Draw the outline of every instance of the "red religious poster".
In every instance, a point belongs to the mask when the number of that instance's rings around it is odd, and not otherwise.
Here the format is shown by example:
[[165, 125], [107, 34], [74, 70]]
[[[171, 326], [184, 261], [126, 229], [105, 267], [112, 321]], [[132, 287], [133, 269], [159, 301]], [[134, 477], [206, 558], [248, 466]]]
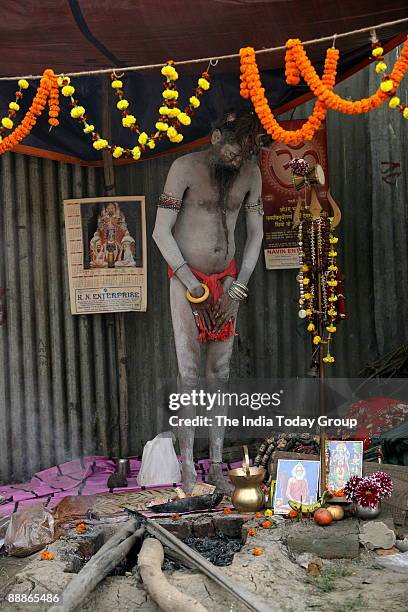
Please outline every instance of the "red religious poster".
[[[262, 193], [264, 209], [264, 249], [266, 269], [273, 269], [297, 268], [299, 266], [297, 229], [293, 228], [293, 215], [299, 199], [307, 197], [306, 190], [296, 191], [293, 184], [290, 163], [293, 158], [304, 158], [312, 166], [319, 163], [325, 172], [325, 184], [318, 191], [318, 196], [323, 210], [329, 210], [330, 206], [327, 200], [328, 180], [328, 169], [326, 131], [324, 126], [317, 131], [312, 141], [297, 145], [290, 145], [275, 141], [269, 147], [261, 149], [260, 164], [263, 184]], [[293, 130], [301, 127], [305, 120], [282, 121], [283, 128]]]

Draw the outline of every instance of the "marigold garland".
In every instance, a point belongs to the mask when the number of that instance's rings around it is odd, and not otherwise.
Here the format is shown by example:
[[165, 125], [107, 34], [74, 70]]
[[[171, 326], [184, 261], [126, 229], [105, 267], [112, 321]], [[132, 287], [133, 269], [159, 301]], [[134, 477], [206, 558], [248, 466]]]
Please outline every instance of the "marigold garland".
[[[373, 48], [372, 52], [372, 56], [377, 62], [375, 69], [378, 74], [383, 74], [383, 81], [382, 86], [387, 88], [391, 91], [389, 83], [392, 82], [391, 76], [385, 73], [387, 69], [387, 65], [384, 61], [384, 50], [379, 41], [376, 38], [372, 43]], [[400, 112], [405, 119], [408, 119], [408, 107], [404, 104], [402, 104], [400, 99], [397, 95], [393, 95], [389, 100], [388, 104], [391, 109], [396, 109]]]
[[[298, 144], [303, 141], [312, 139], [319, 126], [324, 119], [329, 108], [347, 114], [359, 114], [367, 112], [379, 107], [388, 99], [391, 108], [398, 108], [402, 113], [403, 117], [408, 119], [408, 109], [395, 94], [396, 90], [408, 69], [408, 38], [405, 43], [400, 56], [396, 61], [391, 74], [383, 76], [382, 83], [376, 92], [370, 97], [355, 101], [346, 100], [332, 91], [334, 86], [339, 52], [336, 48], [327, 49], [324, 72], [322, 78], [318, 76], [299, 39], [289, 39], [286, 44], [285, 67], [286, 83], [293, 85], [298, 85], [302, 76], [312, 92], [317, 98], [312, 114], [300, 129], [291, 131], [283, 129], [275, 118], [269, 106], [261, 80], [254, 49], [250, 47], [240, 49], [241, 68], [240, 87], [241, 96], [246, 99], [250, 98], [257, 114], [264, 128], [276, 140], [290, 144]], [[373, 56], [382, 60], [383, 49], [379, 47], [373, 51]], [[386, 72], [387, 66], [381, 60], [376, 69], [378, 73]]]
[[190, 125], [194, 110], [200, 106], [199, 96], [210, 88], [209, 74], [205, 71], [198, 80], [198, 86], [195, 91], [195, 95], [190, 97], [189, 104], [183, 112], [177, 106], [178, 92], [175, 85], [178, 74], [171, 59], [163, 67], [161, 71], [165, 78], [163, 96], [164, 101], [159, 110], [159, 118], [155, 125], [156, 131], [149, 135], [141, 129], [137, 122], [136, 117], [128, 111], [129, 101], [124, 97], [123, 82], [113, 73], [111, 77], [112, 81], [111, 85], [119, 99], [116, 105], [118, 109], [122, 111], [122, 125], [130, 130], [138, 136], [137, 144], [131, 149], [113, 144], [102, 137], [93, 124], [89, 123], [85, 109], [74, 96], [75, 90], [68, 76], [60, 75], [58, 82], [63, 96], [70, 98], [71, 106], [70, 116], [83, 124], [83, 133], [92, 135], [93, 147], [97, 150], [107, 149], [114, 158], [130, 157], [137, 161], [146, 149], [153, 149], [157, 141], [167, 136], [172, 143], [180, 143], [184, 136], [177, 131], [182, 127]]
[[[54, 126], [59, 124], [58, 118], [59, 114], [59, 95], [57, 82], [57, 78], [52, 69], [45, 69], [35, 96], [29, 109], [20, 123], [11, 134], [10, 134], [0, 142], [0, 155], [12, 149], [29, 134], [36, 123], [38, 118], [44, 110], [48, 99], [49, 109], [49, 125]], [[25, 80], [19, 80], [19, 87], [21, 82]]]
[[7, 116], [1, 119], [0, 132], [0, 143], [2, 139], [2, 134], [13, 127], [13, 119], [17, 113], [20, 109], [20, 103], [23, 97], [23, 91], [29, 87], [29, 83], [24, 79], [20, 79], [18, 82], [18, 89], [15, 93], [15, 100], [10, 102], [8, 106], [8, 112]]
[[[248, 47], [240, 50], [241, 64], [241, 97], [250, 98], [264, 128], [275, 140], [289, 144], [297, 144], [305, 140], [311, 140], [326, 116], [327, 108], [319, 99], [315, 104], [312, 114], [299, 130], [284, 130], [275, 118], [270, 108], [265, 94], [265, 90], [262, 86], [254, 48]], [[337, 49], [329, 48], [326, 52], [326, 58], [322, 80], [330, 91], [334, 87], [339, 53]], [[287, 78], [291, 77], [293, 83], [297, 75], [293, 73], [287, 74]], [[294, 57], [290, 47], [289, 59], [290, 63]]]
[[408, 39], [404, 45], [400, 56], [396, 61], [393, 69], [390, 75], [385, 76], [379, 88], [372, 96], [356, 101], [345, 100], [330, 90], [324, 82], [318, 76], [306, 53], [300, 40], [298, 39], [291, 39], [287, 41], [287, 46], [291, 49], [292, 57], [300, 73], [315, 96], [328, 108], [347, 114], [359, 114], [371, 111], [381, 106], [386, 99], [392, 94], [394, 94], [408, 68]]

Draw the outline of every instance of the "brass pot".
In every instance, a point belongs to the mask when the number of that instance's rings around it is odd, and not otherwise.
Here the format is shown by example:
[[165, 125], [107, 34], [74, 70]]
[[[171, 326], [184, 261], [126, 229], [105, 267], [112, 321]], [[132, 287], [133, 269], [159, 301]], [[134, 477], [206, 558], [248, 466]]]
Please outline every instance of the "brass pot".
[[241, 512], [254, 512], [264, 508], [264, 494], [260, 486], [265, 476], [265, 469], [262, 467], [249, 467], [249, 458], [247, 446], [243, 446], [244, 452], [244, 456], [243, 467], [234, 469], [229, 471], [229, 477], [235, 487], [232, 497], [232, 503], [235, 509]]

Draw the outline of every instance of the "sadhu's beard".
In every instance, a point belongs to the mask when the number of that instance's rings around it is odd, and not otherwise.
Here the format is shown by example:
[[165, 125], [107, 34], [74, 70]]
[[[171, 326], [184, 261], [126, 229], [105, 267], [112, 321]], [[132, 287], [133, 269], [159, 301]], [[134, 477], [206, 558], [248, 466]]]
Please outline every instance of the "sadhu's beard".
[[218, 192], [218, 206], [220, 211], [222, 223], [226, 240], [226, 251], [225, 258], [227, 258], [229, 247], [229, 237], [226, 219], [227, 202], [230, 191], [239, 173], [239, 168], [227, 165], [223, 163], [218, 159], [210, 159], [210, 174]]

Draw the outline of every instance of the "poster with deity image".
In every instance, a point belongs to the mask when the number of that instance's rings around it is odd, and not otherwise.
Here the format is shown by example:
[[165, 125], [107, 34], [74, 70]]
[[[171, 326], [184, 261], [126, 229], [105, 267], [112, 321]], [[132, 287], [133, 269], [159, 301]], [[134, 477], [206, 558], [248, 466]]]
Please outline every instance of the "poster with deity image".
[[[293, 185], [290, 162], [295, 158], [304, 158], [312, 167], [319, 163], [322, 167], [325, 175], [325, 185], [317, 187], [317, 194], [324, 214], [331, 214], [331, 208], [326, 194], [329, 188], [326, 131], [323, 123], [311, 141], [294, 145], [282, 143], [275, 141], [269, 146], [262, 149], [260, 156], [260, 166], [262, 177], [262, 197], [264, 209], [264, 252], [266, 269], [299, 268], [298, 243], [298, 229], [293, 227], [293, 217], [300, 198], [302, 202], [302, 212], [307, 219], [307, 211], [308, 201], [304, 202], [305, 198], [310, 198], [310, 190], [304, 190], [296, 191]], [[298, 129], [303, 125], [304, 120], [282, 121], [283, 128], [293, 130]]]
[[290, 501], [295, 501], [307, 504], [316, 502], [318, 497], [320, 466], [320, 462], [311, 460], [283, 459], [278, 459], [278, 463], [273, 508], [275, 514], [287, 514], [291, 509], [288, 503]]
[[147, 285], [145, 200], [143, 196], [106, 197], [64, 200], [64, 212], [71, 305], [71, 314], [89, 314], [132, 311], [147, 311]]
[[327, 485], [328, 490], [334, 492], [342, 490], [351, 476], [355, 475], [362, 476], [363, 460], [363, 441], [358, 441], [326, 440], [326, 447]]

